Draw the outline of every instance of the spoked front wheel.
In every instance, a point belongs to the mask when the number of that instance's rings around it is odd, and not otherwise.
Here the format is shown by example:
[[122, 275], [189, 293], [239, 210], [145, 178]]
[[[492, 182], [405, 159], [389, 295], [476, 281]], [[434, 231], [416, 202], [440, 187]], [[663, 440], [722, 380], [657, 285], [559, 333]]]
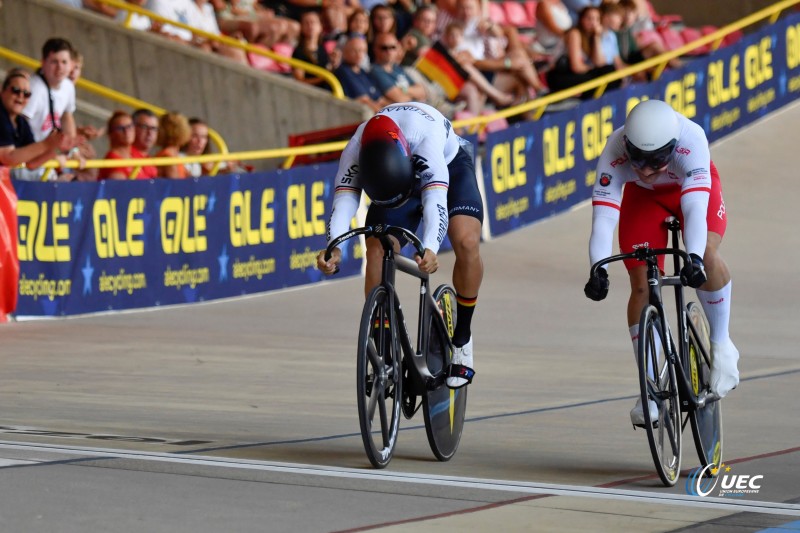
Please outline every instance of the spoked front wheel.
[[[709, 326], [706, 318], [699, 306], [694, 302], [690, 302], [687, 306], [687, 315], [689, 326], [689, 351], [686, 372], [690, 379], [692, 389], [691, 393], [696, 397], [709, 391], [710, 375], [710, 345]], [[702, 467], [713, 465], [719, 468], [722, 458], [723, 435], [722, 420], [722, 405], [720, 401], [714, 400], [705, 402], [703, 407], [690, 410], [689, 416], [696, 448]]]
[[434, 292], [433, 297], [439, 308], [440, 315], [443, 321], [439, 321], [436, 316], [432, 316], [429, 331], [427, 363], [430, 373], [439, 378], [435, 382], [439, 385], [433, 390], [427, 390], [423, 397], [423, 411], [427, 436], [432, 451], [439, 461], [447, 461], [453, 457], [458, 447], [462, 433], [466, 409], [468, 386], [453, 390], [446, 386], [444, 373], [450, 363], [452, 356], [450, 340], [453, 334], [456, 321], [456, 297], [454, 289], [447, 285], [442, 285]]
[[[666, 339], [658, 312], [654, 306], [647, 306], [642, 312], [639, 331], [638, 359], [642, 406], [644, 415], [644, 425], [657, 472], [665, 486], [673, 486], [679, 477], [681, 462], [681, 438], [682, 434], [681, 411], [675, 369], [667, 360]], [[655, 420], [651, 416], [648, 402], [655, 402], [658, 408], [658, 415]]]
[[392, 309], [389, 293], [385, 287], [377, 286], [368, 296], [361, 319], [357, 355], [357, 402], [361, 433], [366, 453], [373, 466], [384, 469], [391, 461], [396, 444], [399, 430], [402, 384], [401, 375], [401, 356], [399, 344], [396, 334], [396, 316]]

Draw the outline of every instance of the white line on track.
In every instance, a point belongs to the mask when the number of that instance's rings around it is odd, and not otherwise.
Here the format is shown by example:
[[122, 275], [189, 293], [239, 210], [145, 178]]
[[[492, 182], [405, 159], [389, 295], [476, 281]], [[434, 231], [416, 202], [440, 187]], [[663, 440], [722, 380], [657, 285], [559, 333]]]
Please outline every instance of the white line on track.
[[[0, 450], [12, 450], [83, 457], [89, 459], [101, 459], [110, 458], [259, 471], [275, 472], [302, 475], [387, 482], [457, 487], [478, 490], [510, 492], [529, 494], [581, 497], [642, 502], [646, 503], [720, 509], [731, 512], [745, 512], [800, 516], [800, 505], [775, 502], [707, 497], [703, 498], [686, 495], [584, 486], [472, 478], [332, 467], [304, 464], [273, 462], [154, 452], [124, 451], [103, 448], [83, 447], [71, 447], [7, 441], [0, 441]], [[8, 464], [47, 463], [38, 457], [27, 460], [6, 460]]]

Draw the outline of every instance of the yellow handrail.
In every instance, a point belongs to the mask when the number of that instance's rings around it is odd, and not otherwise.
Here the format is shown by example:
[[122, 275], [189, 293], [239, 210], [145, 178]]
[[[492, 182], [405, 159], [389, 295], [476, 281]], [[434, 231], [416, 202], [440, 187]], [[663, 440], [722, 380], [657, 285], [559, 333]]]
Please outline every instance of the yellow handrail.
[[334, 97], [344, 100], [346, 98], [341, 84], [334, 74], [325, 68], [281, 55], [269, 50], [247, 43], [243, 43], [236, 39], [223, 35], [215, 35], [174, 20], [167, 19], [153, 12], [120, 0], [95, 0], [129, 13], [125, 20], [126, 28], [130, 21], [132, 12], [148, 17], [161, 23], [191, 31], [193, 35], [212, 40], [253, 53], [270, 58], [280, 63], [288, 64], [293, 67], [301, 69], [325, 80], [330, 87]]

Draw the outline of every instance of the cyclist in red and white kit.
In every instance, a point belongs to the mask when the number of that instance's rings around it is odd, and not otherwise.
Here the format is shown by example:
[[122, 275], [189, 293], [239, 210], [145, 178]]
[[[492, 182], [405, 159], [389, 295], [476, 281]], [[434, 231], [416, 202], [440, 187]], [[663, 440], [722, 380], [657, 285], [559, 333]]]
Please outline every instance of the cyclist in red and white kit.
[[[386, 106], [369, 120], [361, 124], [343, 151], [335, 181], [335, 193], [327, 231], [328, 242], [348, 231], [359, 205], [362, 189], [371, 201], [366, 218], [366, 225], [388, 224], [415, 230], [422, 220], [424, 228], [421, 240], [425, 250], [424, 256], [415, 258], [422, 272], [433, 273], [438, 269], [437, 252], [447, 234], [456, 258], [452, 278], [457, 298], [457, 320], [453, 338], [455, 349], [451, 363], [472, 369], [473, 365], [473, 350], [471, 322], [483, 273], [483, 264], [479, 252], [483, 214], [483, 207], [471, 154], [471, 144], [454, 133], [450, 121], [433, 107], [416, 101]], [[366, 293], [380, 283], [383, 249], [377, 238], [367, 238], [367, 262], [365, 288]], [[333, 274], [342, 258], [340, 249], [334, 248], [331, 259], [325, 262], [323, 250], [317, 257], [317, 266], [325, 274]], [[459, 387], [468, 383], [467, 379], [451, 375], [447, 380], [448, 387]], [[406, 243], [397, 243], [397, 250]]]
[[[639, 247], [666, 248], [667, 232], [663, 223], [668, 216], [675, 216], [681, 223], [685, 247], [692, 261], [681, 269], [681, 276], [695, 289], [710, 324], [712, 361], [710, 390], [721, 398], [738, 385], [739, 377], [737, 362], [740, 354], [729, 337], [731, 278], [727, 265], [718, 252], [727, 224], [727, 218], [718, 172], [711, 159], [708, 141], [701, 127], [674, 110], [662, 100], [647, 100], [636, 105], [627, 117], [625, 125], [612, 133], [598, 161], [596, 182], [592, 195], [593, 214], [589, 253], [591, 264], [612, 255], [614, 229], [619, 221], [620, 253], [629, 253]], [[628, 324], [635, 352], [638, 344], [639, 320], [642, 309], [649, 303], [645, 263], [634, 260], [625, 261], [630, 278], [631, 292], [627, 310]], [[600, 302], [607, 295], [609, 284], [606, 268], [600, 268], [597, 276], [590, 278], [584, 290], [587, 297]], [[642, 425], [644, 420], [640, 398], [630, 415], [634, 425]], [[657, 418], [657, 406], [650, 400], [651, 419]], [[659, 260], [663, 272], [663, 255]]]

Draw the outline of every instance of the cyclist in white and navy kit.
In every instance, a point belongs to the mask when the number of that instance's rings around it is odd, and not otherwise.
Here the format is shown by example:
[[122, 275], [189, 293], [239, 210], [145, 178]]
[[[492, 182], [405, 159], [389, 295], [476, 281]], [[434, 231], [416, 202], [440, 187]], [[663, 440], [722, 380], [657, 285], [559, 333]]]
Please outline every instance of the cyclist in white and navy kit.
[[[739, 353], [729, 336], [731, 277], [727, 265], [718, 252], [727, 224], [727, 219], [718, 172], [710, 158], [708, 141], [701, 127], [675, 111], [663, 101], [649, 100], [637, 104], [628, 116], [625, 125], [612, 133], [598, 161], [597, 178], [592, 197], [593, 214], [589, 253], [591, 265], [611, 255], [614, 230], [619, 221], [619, 238], [621, 253], [629, 253], [639, 247], [666, 248], [667, 234], [663, 221], [673, 215], [680, 221], [686, 249], [693, 261], [681, 270], [681, 276], [695, 289], [710, 324], [712, 361], [710, 390], [721, 398], [739, 383], [737, 364]], [[627, 312], [628, 324], [635, 352], [638, 344], [640, 313], [648, 303], [646, 266], [642, 261], [629, 260], [625, 262], [630, 277], [631, 291]], [[596, 277], [590, 278], [584, 289], [586, 296], [597, 301], [604, 299], [610, 286], [606, 269], [600, 268]], [[643, 409], [639, 398], [630, 418], [635, 425], [643, 425]], [[657, 406], [650, 400], [651, 419], [657, 418]], [[663, 272], [663, 255], [658, 262]]]
[[[483, 207], [471, 154], [471, 144], [454, 133], [450, 121], [433, 107], [416, 101], [386, 106], [373, 117], [360, 125], [342, 153], [335, 181], [335, 193], [328, 228], [328, 242], [349, 230], [350, 223], [357, 210], [362, 190], [366, 193], [371, 202], [366, 218], [367, 226], [382, 223], [408, 228], [413, 231], [424, 221], [421, 240], [425, 250], [424, 256], [415, 258], [422, 271], [432, 273], [438, 269], [437, 251], [447, 234], [456, 256], [452, 280], [457, 296], [457, 321], [453, 337], [455, 349], [452, 363], [473, 368], [473, 350], [471, 322], [483, 274], [483, 266], [479, 251], [483, 213]], [[366, 293], [380, 283], [383, 249], [377, 238], [367, 238]], [[324, 260], [324, 250], [318, 257], [318, 267], [324, 274], [332, 274], [341, 260], [341, 250], [335, 248], [329, 261]], [[468, 380], [458, 377], [449, 377], [447, 381], [450, 387], [462, 386]]]

